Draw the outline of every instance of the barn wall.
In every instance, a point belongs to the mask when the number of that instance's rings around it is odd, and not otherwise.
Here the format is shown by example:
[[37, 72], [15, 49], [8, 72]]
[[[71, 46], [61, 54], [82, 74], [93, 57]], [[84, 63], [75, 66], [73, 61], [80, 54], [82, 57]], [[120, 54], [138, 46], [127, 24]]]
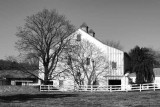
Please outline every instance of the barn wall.
[[126, 73], [131, 71], [131, 60], [128, 54], [125, 52], [124, 55], [124, 74], [126, 74]]
[[[104, 74], [105, 77], [109, 77], [111, 78], [107, 78], [100, 81], [102, 81], [107, 80], [113, 78], [111, 79], [116, 79], [118, 78], [122, 80], [123, 81], [123, 79], [122, 79], [124, 75], [124, 52], [120, 50], [113, 48], [104, 44], [98, 40], [88, 34], [82, 30], [80, 29], [79, 29], [72, 35], [70, 35], [74, 37], [73, 38], [74, 42], [76, 39], [76, 35], [81, 34], [81, 39], [83, 39], [87, 40], [92, 43], [96, 45], [104, 54], [106, 58], [107, 60], [108, 58], [109, 63], [109, 67], [107, 71], [106, 70], [106, 74]], [[44, 71], [42, 64], [42, 61], [41, 63], [40, 61], [39, 66], [41, 70], [39, 73], [39, 77], [43, 79], [44, 79], [44, 75], [43, 71]], [[116, 68], [113, 68], [113, 63], [116, 63]], [[106, 84], [109, 82], [104, 83]], [[125, 82], [121, 82], [123, 83]]]
[[159, 88], [160, 86], [160, 77], [158, 76], [156, 77], [155, 78], [154, 84], [155, 82]]
[[155, 77], [155, 79], [154, 83], [159, 83], [160, 85], [160, 77]]
[[[38, 77], [42, 79], [43, 81], [44, 79], [44, 69], [42, 59], [39, 59], [39, 72]], [[39, 83], [41, 83], [39, 79], [38, 82]]]
[[[120, 50], [113, 48], [104, 44], [98, 40], [93, 37], [89, 35], [85, 32], [83, 30], [79, 29], [75, 35], [74, 39], [76, 36], [76, 34], [81, 34], [81, 38], [87, 40], [92, 43], [96, 45], [100, 50], [101, 48], [101, 51], [105, 54], [106, 58], [107, 59], [108, 59], [110, 64], [108, 65], [110, 65], [109, 70], [107, 73], [107, 75], [116, 76], [120, 76], [124, 75], [124, 52]], [[116, 62], [117, 67], [115, 68], [117, 69], [113, 69], [112, 66], [112, 62]]]
[[[100, 49], [104, 54], [106, 58], [107, 60], [108, 58], [109, 63], [109, 67], [105, 74], [103, 75], [107, 78], [99, 78], [99, 83], [102, 85], [108, 85], [108, 80], [111, 79], [116, 79], [114, 80], [120, 79], [124, 85], [126, 82], [124, 78], [123, 80], [124, 74], [124, 52], [120, 50], [113, 48], [104, 44], [98, 40], [91, 36], [87, 33], [80, 29], [72, 35], [75, 35], [71, 38], [74, 38], [72, 39], [72, 43], [77, 42], [79, 41], [76, 41], [77, 37], [77, 35], [81, 35], [81, 40], [86, 40], [92, 43]], [[116, 68], [113, 68], [113, 67], [112, 63], [116, 63]]]
[[[155, 83], [160, 84], [160, 77], [158, 76], [156, 76], [154, 82]], [[136, 76], [131, 76], [133, 77], [130, 77], [135, 84], [136, 81]]]

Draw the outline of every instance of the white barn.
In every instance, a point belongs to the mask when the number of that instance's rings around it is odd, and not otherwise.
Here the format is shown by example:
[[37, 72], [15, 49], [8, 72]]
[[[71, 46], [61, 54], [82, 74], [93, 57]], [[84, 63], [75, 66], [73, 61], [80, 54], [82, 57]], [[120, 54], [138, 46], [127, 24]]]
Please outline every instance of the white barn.
[[[85, 40], [90, 42], [91, 43], [92, 43], [102, 51], [107, 57], [110, 63], [110, 67], [108, 69], [104, 74], [103, 76], [99, 78], [99, 84], [102, 85], [128, 85], [128, 77], [124, 75], [126, 69], [125, 64], [127, 64], [126, 59], [125, 52], [122, 51], [112, 47], [106, 45], [102, 43], [102, 42], [95, 38], [95, 33], [93, 32], [88, 33], [88, 26], [83, 26], [80, 28], [75, 32], [71, 35], [75, 41], [79, 38], [79, 34], [81, 39], [81, 40]], [[66, 77], [62, 74], [59, 78], [58, 76], [54, 81], [53, 79], [53, 85], [58, 86], [62, 86], [75, 85], [75, 83], [72, 76], [70, 77]], [[42, 71], [39, 75], [42, 79], [44, 79], [44, 75]], [[41, 69], [42, 68], [42, 64], [41, 61], [39, 65]], [[56, 69], [60, 70], [59, 68]]]

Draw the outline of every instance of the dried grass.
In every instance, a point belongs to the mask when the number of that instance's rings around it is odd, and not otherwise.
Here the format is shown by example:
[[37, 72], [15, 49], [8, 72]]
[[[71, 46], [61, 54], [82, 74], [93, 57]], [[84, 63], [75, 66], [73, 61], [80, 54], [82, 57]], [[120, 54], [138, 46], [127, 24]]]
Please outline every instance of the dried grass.
[[[0, 97], [0, 107], [160, 107], [160, 92], [159, 90], [155, 91], [132, 92], [92, 92], [94, 93], [88, 92], [39, 92], [39, 90], [33, 88], [33, 91], [31, 91], [32, 89], [31, 88], [25, 89], [23, 86], [23, 89], [18, 89], [21, 91], [16, 92], [14, 91], [10, 94], [1, 94]], [[27, 91], [31, 90], [30, 91], [30, 92]], [[23, 92], [24, 90], [24, 94]]]

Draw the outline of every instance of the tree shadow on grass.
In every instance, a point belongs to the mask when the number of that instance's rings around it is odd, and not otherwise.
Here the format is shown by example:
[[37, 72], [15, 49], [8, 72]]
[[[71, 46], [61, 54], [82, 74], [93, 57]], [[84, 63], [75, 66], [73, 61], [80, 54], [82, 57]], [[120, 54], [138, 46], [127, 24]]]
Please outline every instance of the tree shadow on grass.
[[76, 97], [79, 95], [75, 94], [19, 94], [15, 95], [5, 96], [0, 96], [0, 102], [6, 102], [4, 103], [15, 102], [23, 102], [31, 100], [40, 100], [46, 98], [59, 98], [72, 97]]

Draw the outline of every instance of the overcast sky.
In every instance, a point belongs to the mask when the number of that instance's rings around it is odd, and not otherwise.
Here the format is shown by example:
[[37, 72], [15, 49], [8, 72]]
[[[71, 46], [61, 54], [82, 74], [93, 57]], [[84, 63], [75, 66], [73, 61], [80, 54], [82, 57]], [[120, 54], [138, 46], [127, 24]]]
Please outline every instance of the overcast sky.
[[0, 59], [4, 59], [7, 56], [12, 55], [17, 56], [18, 52], [15, 48], [15, 43], [17, 39], [15, 35], [17, 31], [17, 26], [23, 26], [25, 22], [24, 20], [26, 17], [36, 13], [43, 10], [44, 8], [49, 9], [56, 9], [60, 14], [64, 14], [77, 28], [84, 22], [86, 22], [90, 28], [94, 30], [96, 34], [96, 38], [100, 40], [108, 40], [119, 41], [123, 47], [124, 51], [128, 51], [135, 46], [138, 45], [142, 47], [151, 47], [158, 50], [160, 49], [160, 0], [0, 0]]

